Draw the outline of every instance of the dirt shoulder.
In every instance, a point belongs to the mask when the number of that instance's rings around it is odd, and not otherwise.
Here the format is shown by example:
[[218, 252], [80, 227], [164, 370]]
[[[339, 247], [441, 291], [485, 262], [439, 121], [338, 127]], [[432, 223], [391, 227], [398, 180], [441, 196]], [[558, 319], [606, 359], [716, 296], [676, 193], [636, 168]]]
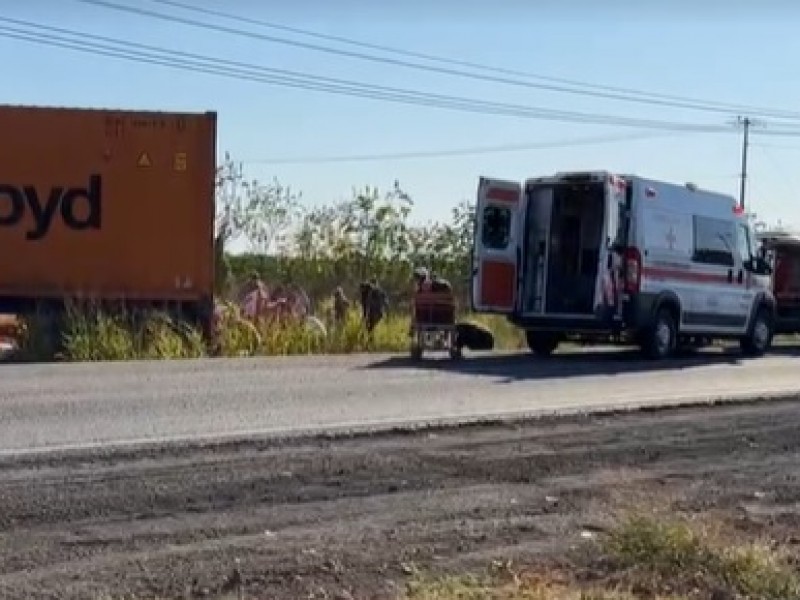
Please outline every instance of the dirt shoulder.
[[495, 558], [534, 562], [555, 560], [589, 533], [604, 529], [620, 511], [645, 505], [670, 511], [715, 513], [743, 528], [789, 539], [798, 522], [800, 415], [796, 401], [610, 416], [560, 419], [515, 426], [466, 428], [423, 433], [284, 443], [253, 442], [194, 448], [178, 448], [0, 460], [0, 598], [154, 597], [216, 597], [236, 588], [236, 571], [241, 573], [245, 598], [393, 598], [402, 592], [404, 580], [417, 567], [445, 570], [482, 567]]

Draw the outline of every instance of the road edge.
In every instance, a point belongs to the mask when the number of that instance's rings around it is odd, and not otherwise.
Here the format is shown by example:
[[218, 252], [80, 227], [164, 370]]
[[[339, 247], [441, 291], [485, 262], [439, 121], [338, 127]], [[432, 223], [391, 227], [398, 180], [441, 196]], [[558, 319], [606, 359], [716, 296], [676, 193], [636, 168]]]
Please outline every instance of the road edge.
[[234, 432], [201, 436], [175, 436], [161, 438], [126, 440], [108, 443], [102, 442], [64, 446], [53, 446], [22, 450], [0, 450], [0, 464], [65, 460], [86, 456], [120, 459], [129, 456], [145, 456], [165, 453], [183, 454], [201, 451], [251, 449], [289, 448], [316, 443], [333, 443], [340, 441], [421, 434], [455, 430], [578, 422], [591, 419], [654, 413], [672, 413], [720, 407], [743, 407], [764, 404], [779, 404], [800, 401], [800, 391], [751, 395], [707, 397], [687, 400], [639, 401], [623, 403], [510, 412], [497, 414], [433, 418], [418, 420], [375, 422], [318, 427]]

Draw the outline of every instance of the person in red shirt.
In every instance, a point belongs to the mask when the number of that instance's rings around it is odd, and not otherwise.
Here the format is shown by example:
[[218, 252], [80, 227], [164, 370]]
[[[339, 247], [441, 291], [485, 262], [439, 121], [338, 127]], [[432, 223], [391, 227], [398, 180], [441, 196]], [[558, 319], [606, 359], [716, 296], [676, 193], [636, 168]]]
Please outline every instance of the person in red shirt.
[[426, 292], [431, 291], [431, 284], [432, 282], [428, 271], [424, 266], [415, 268], [412, 276], [415, 286], [415, 292]]
[[447, 280], [431, 274], [426, 267], [418, 267], [414, 269], [413, 278], [416, 287], [414, 291], [421, 292], [427, 292], [448, 293], [452, 293], [452, 286]]

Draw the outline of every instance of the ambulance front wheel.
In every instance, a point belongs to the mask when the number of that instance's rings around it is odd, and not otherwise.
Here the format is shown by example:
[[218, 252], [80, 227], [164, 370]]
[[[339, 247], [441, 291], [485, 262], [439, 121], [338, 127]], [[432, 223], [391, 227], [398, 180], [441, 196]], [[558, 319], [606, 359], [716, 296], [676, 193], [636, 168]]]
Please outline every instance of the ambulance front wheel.
[[529, 348], [534, 355], [542, 357], [548, 357], [556, 350], [560, 342], [559, 337], [555, 334], [546, 332], [526, 331], [526, 339]]
[[755, 316], [748, 335], [740, 340], [740, 345], [742, 350], [746, 355], [755, 357], [763, 355], [770, 347], [774, 333], [774, 328], [772, 314], [768, 309], [763, 307], [758, 310]]

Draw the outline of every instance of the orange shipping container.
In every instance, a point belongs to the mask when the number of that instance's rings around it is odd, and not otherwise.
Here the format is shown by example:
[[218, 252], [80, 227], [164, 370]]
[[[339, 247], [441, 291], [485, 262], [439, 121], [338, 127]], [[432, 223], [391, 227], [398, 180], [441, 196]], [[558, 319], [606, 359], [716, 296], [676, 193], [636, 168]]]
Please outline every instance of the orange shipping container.
[[79, 296], [110, 300], [183, 303], [199, 307], [211, 301], [213, 286], [214, 193], [216, 166], [216, 113], [186, 114], [62, 108], [0, 106], [0, 131], [4, 132], [0, 152], [0, 312], [15, 311], [36, 301]]

